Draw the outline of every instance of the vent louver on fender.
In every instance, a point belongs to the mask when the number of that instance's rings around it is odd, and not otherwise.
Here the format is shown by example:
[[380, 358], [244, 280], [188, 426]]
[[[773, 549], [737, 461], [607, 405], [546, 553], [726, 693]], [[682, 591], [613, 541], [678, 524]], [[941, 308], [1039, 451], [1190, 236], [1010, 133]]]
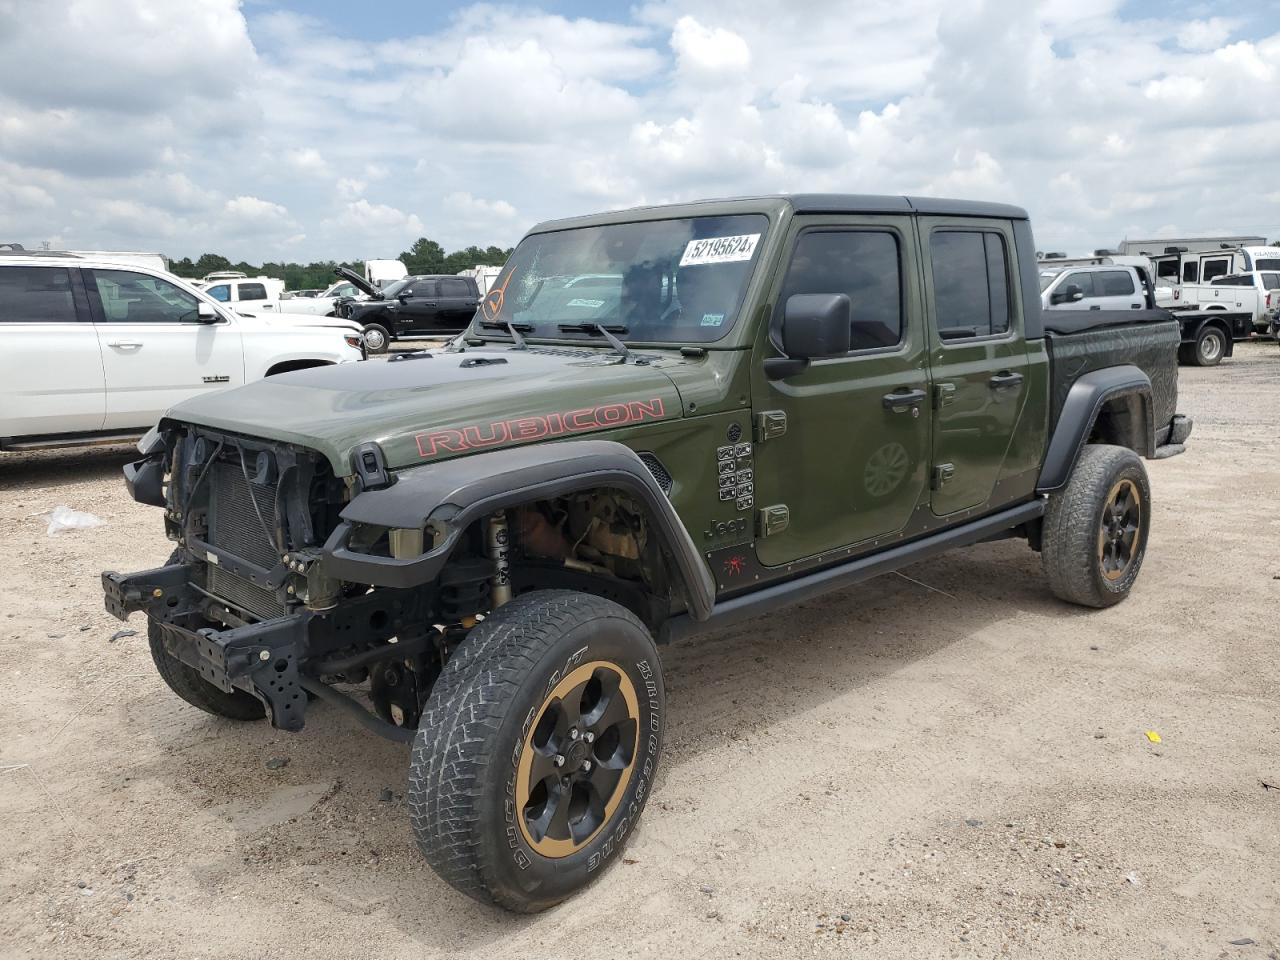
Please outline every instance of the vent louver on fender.
[[642, 452], [637, 454], [655, 479], [665, 495], [669, 497], [673, 484], [673, 478], [657, 456], [650, 452]]

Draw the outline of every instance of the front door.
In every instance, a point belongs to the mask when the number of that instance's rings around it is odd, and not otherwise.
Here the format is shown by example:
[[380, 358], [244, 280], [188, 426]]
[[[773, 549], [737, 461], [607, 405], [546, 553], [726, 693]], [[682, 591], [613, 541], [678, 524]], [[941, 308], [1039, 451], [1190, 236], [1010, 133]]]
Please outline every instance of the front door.
[[[781, 381], [765, 378], [759, 358], [753, 369], [753, 406], [757, 418], [754, 506], [774, 518], [767, 536], [758, 526], [756, 550], [761, 563], [772, 566], [860, 544], [867, 548], [905, 528], [920, 499], [926, 482], [929, 454], [928, 371], [916, 252], [910, 217], [797, 217], [790, 226], [788, 267], [774, 280], [772, 321], [757, 344], [756, 357], [778, 356], [780, 322], [788, 296], [808, 293], [847, 294], [852, 304], [851, 352], [842, 357], [813, 362], [806, 371]], [[787, 517], [786, 526], [777, 530], [780, 507]]]
[[1012, 231], [1007, 221], [986, 221], [969, 218], [920, 218], [921, 244], [926, 260], [924, 272], [929, 316], [930, 364], [933, 376], [933, 467], [930, 478], [932, 512], [938, 516], [1000, 504], [996, 487], [1029, 390], [1028, 371]]
[[234, 324], [220, 318], [216, 323], [197, 322], [197, 298], [164, 279], [126, 270], [85, 270], [85, 279], [101, 344], [106, 390], [106, 429], [153, 426], [167, 408], [194, 395], [244, 383], [244, 369], [240, 332]]
[[396, 310], [396, 321], [397, 333], [403, 334], [428, 332], [437, 326], [440, 307], [438, 285], [435, 280], [421, 280], [413, 282], [411, 286], [401, 293], [402, 299], [400, 305]]

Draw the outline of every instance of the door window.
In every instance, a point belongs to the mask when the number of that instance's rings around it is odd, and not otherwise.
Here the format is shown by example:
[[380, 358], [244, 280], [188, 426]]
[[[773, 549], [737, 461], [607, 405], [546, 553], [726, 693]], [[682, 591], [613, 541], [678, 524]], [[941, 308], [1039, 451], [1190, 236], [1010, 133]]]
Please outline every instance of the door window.
[[239, 301], [267, 300], [268, 296], [264, 285], [260, 283], [239, 283]]
[[938, 230], [931, 235], [930, 248], [934, 292], [935, 320], [939, 336], [943, 339], [984, 337], [1005, 334], [1010, 327], [1007, 253], [1003, 236], [993, 232]]
[[1217, 277], [1226, 275], [1229, 271], [1229, 260], [1226, 258], [1218, 258], [1203, 261], [1202, 282], [1208, 282]]
[[218, 301], [225, 303], [230, 302], [231, 297], [229, 285], [223, 284], [209, 288], [205, 291], [209, 296]]
[[471, 292], [467, 283], [462, 280], [446, 280], [439, 281], [440, 296], [448, 298], [466, 298], [470, 296]]
[[58, 267], [0, 267], [0, 323], [68, 323], [77, 321], [69, 269]]
[[92, 274], [101, 303], [105, 320], [109, 322], [179, 323], [196, 321], [198, 314], [197, 307], [198, 301], [195, 296], [160, 278], [120, 270], [92, 270]]
[[1073, 285], [1079, 287], [1085, 299], [1091, 298], [1097, 295], [1093, 274], [1085, 272], [1079, 272], [1068, 275], [1056, 290], [1059, 295], [1065, 296], [1066, 287]]
[[437, 284], [433, 281], [417, 281], [409, 289], [405, 291], [410, 297], [421, 299], [437, 297]]
[[1103, 271], [1098, 274], [1098, 284], [1101, 288], [1100, 296], [1129, 296], [1135, 294], [1135, 287], [1132, 275], [1126, 271]]
[[1174, 259], [1162, 260], [1156, 262], [1156, 268], [1157, 278], [1161, 280], [1168, 280], [1174, 282], [1178, 282], [1179, 270], [1178, 260]]
[[1198, 264], [1195, 262], [1188, 262], [1183, 265], [1183, 281], [1193, 283], [1197, 281], [1198, 275]]
[[806, 231], [798, 238], [777, 308], [777, 318], [780, 322], [787, 299], [794, 294], [846, 294], [851, 302], [851, 351], [891, 347], [901, 343], [903, 332], [900, 253], [896, 234], [885, 231]]

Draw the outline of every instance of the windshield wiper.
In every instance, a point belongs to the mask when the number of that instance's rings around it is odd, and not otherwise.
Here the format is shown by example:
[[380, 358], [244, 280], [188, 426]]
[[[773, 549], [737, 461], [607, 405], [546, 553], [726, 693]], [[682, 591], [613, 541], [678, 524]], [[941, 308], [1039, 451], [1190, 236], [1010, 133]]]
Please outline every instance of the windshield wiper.
[[565, 332], [576, 332], [597, 333], [605, 337], [624, 364], [631, 355], [630, 351], [623, 342], [614, 335], [615, 331], [624, 334], [628, 332], [628, 327], [621, 325], [608, 326], [598, 322], [585, 322], [581, 323], [564, 323], [558, 324], [558, 329]]
[[478, 325], [488, 328], [504, 328], [510, 333], [515, 345], [513, 349], [527, 349], [527, 343], [521, 334], [521, 330], [530, 331], [534, 330], [533, 324], [523, 323], [518, 323], [508, 320], [481, 320]]

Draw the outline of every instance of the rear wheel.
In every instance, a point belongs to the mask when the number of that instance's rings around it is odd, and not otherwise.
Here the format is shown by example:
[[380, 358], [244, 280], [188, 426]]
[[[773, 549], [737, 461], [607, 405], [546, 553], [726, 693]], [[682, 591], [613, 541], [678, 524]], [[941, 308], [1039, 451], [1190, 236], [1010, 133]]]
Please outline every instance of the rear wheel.
[[1226, 349], [1226, 337], [1219, 328], [1211, 326], [1205, 326], [1199, 332], [1194, 346], [1193, 363], [1198, 366], [1211, 366], [1216, 365], [1223, 359]]
[[364, 333], [366, 348], [370, 354], [383, 354], [389, 349], [390, 335], [386, 328], [378, 324], [371, 323], [364, 327]]
[[609, 600], [569, 591], [535, 591], [508, 602], [475, 628], [449, 660], [427, 703], [411, 755], [409, 801], [414, 836], [432, 868], [453, 887], [478, 900], [525, 913], [547, 909], [589, 883], [618, 857], [647, 800], [660, 753], [665, 702], [657, 651], [646, 629], [632, 613]]
[[1127, 597], [1137, 577], [1144, 557], [1151, 518], [1150, 487], [1144, 465], [1136, 453], [1124, 447], [1094, 444], [1086, 445], [1065, 488], [1051, 496], [1044, 516], [1042, 562], [1052, 590], [1059, 598], [1078, 604], [1098, 608], [1114, 605]]

